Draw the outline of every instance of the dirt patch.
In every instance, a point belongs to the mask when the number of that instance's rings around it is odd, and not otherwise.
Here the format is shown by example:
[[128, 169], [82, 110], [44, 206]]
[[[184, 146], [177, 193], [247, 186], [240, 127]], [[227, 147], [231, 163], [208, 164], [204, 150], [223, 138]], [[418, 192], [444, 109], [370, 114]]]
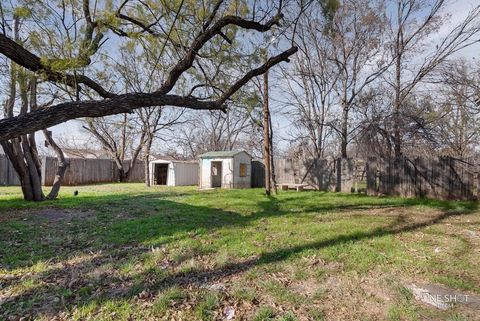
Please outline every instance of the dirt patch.
[[77, 219], [90, 219], [95, 217], [95, 212], [91, 210], [66, 209], [46, 208], [36, 212], [34, 215], [36, 216], [52, 222], [68, 222]]
[[49, 207], [47, 208], [36, 209], [22, 210], [23, 209], [8, 211], [10, 212], [0, 212], [0, 222], [6, 222], [14, 220], [22, 220], [27, 221], [31, 218], [40, 218], [50, 222], [69, 222], [75, 219], [91, 219], [97, 216], [94, 210], [78, 209], [64, 209], [54, 208]]

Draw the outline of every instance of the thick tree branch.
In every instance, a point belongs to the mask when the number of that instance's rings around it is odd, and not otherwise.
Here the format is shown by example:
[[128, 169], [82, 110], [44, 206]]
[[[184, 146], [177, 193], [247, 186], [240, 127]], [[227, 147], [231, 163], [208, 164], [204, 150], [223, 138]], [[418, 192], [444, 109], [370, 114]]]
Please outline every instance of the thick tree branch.
[[73, 88], [77, 88], [78, 85], [83, 84], [94, 90], [103, 98], [112, 98], [116, 95], [107, 91], [95, 81], [84, 75], [78, 75], [76, 76], [55, 71], [50, 69], [50, 67], [43, 64], [40, 58], [26, 49], [16, 42], [3, 34], [0, 34], [0, 53], [19, 65], [31, 71], [41, 74], [48, 80], [53, 82], [65, 84]]
[[289, 57], [296, 53], [299, 49], [296, 47], [292, 47], [287, 50], [276, 56], [272, 57], [264, 64], [258, 68], [252, 70], [248, 72], [239, 80], [228, 89], [222, 96], [220, 100], [222, 104], [228, 99], [251, 79], [255, 77], [265, 73], [269, 69], [275, 65], [283, 61], [289, 62]]
[[271, 58], [263, 65], [246, 73], [243, 77], [232, 85], [218, 100], [212, 101], [205, 101], [192, 97], [184, 97], [176, 95], [162, 94], [161, 92], [147, 93], [130, 93], [116, 96], [111, 99], [69, 102], [63, 103], [48, 107], [38, 109], [38, 110], [21, 115], [0, 120], [0, 141], [10, 139], [25, 134], [30, 133], [62, 123], [72, 119], [87, 117], [99, 117], [121, 113], [130, 112], [138, 108], [156, 106], [168, 106], [181, 107], [199, 110], [225, 110], [224, 102], [228, 99], [246, 83], [253, 78], [265, 72], [270, 68], [283, 61], [288, 61], [289, 57], [298, 50], [295, 46], [278, 55]]
[[181, 75], [191, 67], [199, 50], [211, 39], [215, 36], [221, 34], [223, 28], [229, 25], [235, 25], [244, 29], [255, 30], [261, 32], [269, 31], [274, 25], [278, 25], [283, 16], [282, 14], [278, 14], [270, 19], [269, 21], [264, 24], [250, 20], [246, 20], [237, 16], [227, 16], [223, 17], [217, 21], [209, 28], [196, 37], [186, 54], [184, 58], [179, 61], [170, 71], [165, 81], [158, 91], [161, 93], [166, 94], [172, 89]]

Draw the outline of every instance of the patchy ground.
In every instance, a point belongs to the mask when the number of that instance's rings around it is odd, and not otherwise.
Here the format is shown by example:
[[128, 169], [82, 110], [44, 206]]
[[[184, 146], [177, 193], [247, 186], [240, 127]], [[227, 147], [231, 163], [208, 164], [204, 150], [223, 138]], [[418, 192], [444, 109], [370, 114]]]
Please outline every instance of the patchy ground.
[[[198, 191], [194, 188], [147, 188], [139, 184], [112, 184], [80, 187], [78, 196], [73, 196], [73, 189], [64, 188], [60, 200], [34, 204], [24, 203], [14, 187], [0, 188], [0, 320], [36, 319], [43, 320], [376, 320], [480, 320], [479, 306], [474, 303], [480, 294], [480, 214], [475, 203], [448, 202], [391, 198], [376, 198], [359, 195], [310, 192], [284, 192], [272, 198], [263, 197], [262, 190]], [[437, 307], [428, 300], [438, 294], [469, 295], [473, 304], [456, 304]]]

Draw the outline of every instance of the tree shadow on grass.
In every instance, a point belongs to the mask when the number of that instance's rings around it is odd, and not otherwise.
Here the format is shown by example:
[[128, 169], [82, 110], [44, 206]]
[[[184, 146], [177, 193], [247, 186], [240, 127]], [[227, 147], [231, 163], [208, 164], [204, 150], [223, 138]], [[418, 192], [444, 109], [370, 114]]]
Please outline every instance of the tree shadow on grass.
[[[335, 203], [322, 202], [322, 197], [312, 193], [308, 195], [286, 193], [280, 197], [264, 197], [260, 190], [256, 191], [259, 200], [252, 199], [248, 206], [254, 209], [254, 213], [242, 213], [216, 208], [216, 195], [211, 193], [203, 195], [212, 200], [211, 205], [201, 206], [175, 201], [176, 197], [186, 197], [199, 193], [193, 190], [189, 191], [164, 190], [157, 193], [148, 193], [136, 195], [127, 195], [117, 194], [66, 199], [56, 204], [53, 202], [48, 205], [28, 210], [27, 215], [20, 220], [0, 224], [0, 267], [7, 270], [31, 266], [39, 261], [54, 259], [67, 259], [70, 253], [88, 248], [92, 251], [108, 249], [108, 245], [115, 247], [125, 244], [135, 244], [147, 242], [155, 246], [171, 243], [179, 238], [189, 237], [188, 232], [205, 234], [225, 226], [242, 227], [254, 224], [257, 220], [280, 216], [320, 215], [329, 212], [338, 212], [390, 207], [414, 206], [425, 202], [420, 200], [385, 200], [373, 198], [362, 198], [353, 194], [335, 194]], [[35, 214], [48, 209], [71, 211], [95, 211], [96, 215], [90, 215], [84, 218], [82, 214], [71, 221], [52, 222]], [[450, 203], [439, 203], [441, 209]], [[311, 202], [312, 198], [320, 201]], [[304, 204], [304, 200], [311, 201]]]
[[[83, 251], [87, 249], [96, 254], [83, 261], [65, 264], [35, 275], [38, 285], [10, 297], [0, 308], [7, 313], [28, 314], [33, 317], [42, 313], [53, 316], [63, 311], [70, 311], [73, 307], [96, 303], [100, 304], [107, 300], [121, 300], [134, 298], [140, 290], [157, 291], [175, 285], [183, 286], [219, 280], [248, 270], [254, 267], [286, 260], [307, 250], [318, 249], [406, 232], [412, 231], [439, 223], [449, 217], [473, 213], [477, 208], [477, 203], [458, 203], [411, 199], [392, 202], [377, 202], [373, 199], [359, 204], [346, 204], [342, 202], [335, 204], [308, 204], [301, 212], [321, 214], [325, 212], [361, 209], [365, 210], [372, 206], [387, 207], [403, 207], [423, 205], [442, 210], [441, 214], [431, 219], [416, 223], [396, 221], [385, 227], [378, 227], [371, 231], [343, 234], [332, 238], [263, 253], [257, 257], [224, 265], [218, 268], [193, 270], [188, 272], [169, 272], [172, 266], [178, 263], [169, 261], [159, 263], [159, 268], [132, 275], [126, 278], [110, 271], [112, 262], [119, 264], [139, 259], [147, 252], [152, 252], [144, 243], [159, 246], [172, 243], [184, 238], [195, 237], [195, 233], [208, 234], [223, 226], [241, 227], [272, 216], [291, 215], [299, 215], [283, 208], [292, 201], [291, 196], [263, 198], [257, 203], [260, 210], [250, 215], [246, 215], [204, 206], [193, 205], [161, 199], [155, 194], [129, 197], [129, 206], [146, 208], [157, 214], [146, 213], [138, 216], [123, 218], [118, 222], [102, 226], [102, 218], [93, 222], [79, 222], [72, 227], [77, 230], [77, 234], [86, 233], [72, 248], [62, 248], [61, 252]], [[106, 211], [122, 209], [127, 204], [94, 198], [91, 203], [102, 211], [101, 206], [107, 205]], [[53, 259], [57, 261], [65, 260], [70, 256], [55, 252], [37, 256], [37, 260]], [[16, 285], [21, 281], [19, 276], [11, 278], [2, 285], [3, 289]], [[101, 224], [90, 233], [91, 224]], [[18, 310], [19, 302], [28, 303]], [[58, 299], [59, 292], [69, 294]], [[92, 239], [96, 239], [95, 244], [88, 243]], [[73, 231], [69, 229], [62, 237]], [[21, 263], [12, 267], [22, 267]], [[349, 196], [342, 196], [347, 201]]]

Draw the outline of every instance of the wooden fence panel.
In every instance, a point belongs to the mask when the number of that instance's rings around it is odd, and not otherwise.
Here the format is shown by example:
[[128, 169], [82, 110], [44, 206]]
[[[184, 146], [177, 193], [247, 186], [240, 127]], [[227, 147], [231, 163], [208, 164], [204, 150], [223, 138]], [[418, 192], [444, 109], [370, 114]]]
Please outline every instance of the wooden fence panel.
[[[115, 165], [113, 161], [109, 159], [93, 159], [71, 158], [67, 160], [71, 163], [66, 171], [63, 183], [62, 185], [69, 186], [114, 182], [118, 182], [118, 173]], [[19, 179], [11, 163], [5, 155], [0, 155], [0, 185], [20, 185]], [[56, 157], [41, 157], [42, 167], [42, 185], [49, 186], [53, 184], [58, 165]], [[130, 182], [144, 182], [144, 170], [143, 161], [138, 161], [130, 177]], [[128, 168], [128, 163], [126, 160], [125, 164]]]
[[[144, 166], [144, 162], [142, 161], [137, 161], [131, 174], [130, 175], [129, 182], [144, 182], [145, 171]], [[128, 167], [127, 162], [128, 164], [130, 163], [129, 161], [125, 161], [124, 163], [124, 167], [125, 165], [127, 169]]]
[[356, 176], [354, 162], [351, 160], [317, 159], [307, 159], [303, 160], [293, 159], [275, 159], [275, 172], [277, 183], [284, 184], [306, 184], [313, 188], [324, 191], [331, 191], [342, 190], [343, 183], [343, 191], [351, 192]]
[[370, 195], [393, 195], [405, 197], [423, 197], [440, 199], [472, 200], [477, 199], [477, 194], [476, 177], [478, 177], [478, 171], [475, 163], [449, 157], [441, 157], [439, 158], [417, 158], [413, 160], [406, 158], [397, 158], [369, 159], [367, 175], [367, 193]]
[[6, 155], [0, 154], [0, 185], [20, 185], [20, 181], [18, 176], [13, 166], [9, 160]]
[[[118, 182], [118, 172], [113, 161], [109, 159], [90, 159], [72, 158], [67, 160], [69, 160], [70, 164], [65, 174], [63, 185], [68, 186], [82, 185], [99, 183]], [[53, 184], [54, 179], [57, 168], [57, 159], [52, 157], [44, 158], [45, 167], [43, 177], [43, 185], [49, 186]], [[144, 178], [144, 172], [143, 161], [137, 162], [131, 175], [130, 182], [143, 182]], [[124, 162], [128, 169], [128, 162]]]

